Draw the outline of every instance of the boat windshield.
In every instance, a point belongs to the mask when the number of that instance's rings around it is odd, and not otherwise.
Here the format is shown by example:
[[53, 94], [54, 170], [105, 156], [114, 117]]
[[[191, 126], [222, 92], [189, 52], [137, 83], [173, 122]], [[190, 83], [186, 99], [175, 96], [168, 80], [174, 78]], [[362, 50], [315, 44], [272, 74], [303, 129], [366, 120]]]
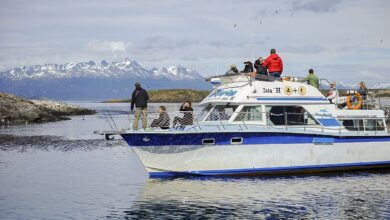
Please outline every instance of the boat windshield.
[[226, 104], [228, 105], [217, 105], [213, 108], [208, 116], [207, 115], [206, 121], [225, 121], [229, 120], [238, 106], [236, 105], [232, 105]]
[[210, 112], [213, 108], [214, 106], [210, 104], [208, 106], [204, 107], [200, 113], [199, 114], [197, 118], [198, 118], [198, 121], [202, 121], [208, 116]]

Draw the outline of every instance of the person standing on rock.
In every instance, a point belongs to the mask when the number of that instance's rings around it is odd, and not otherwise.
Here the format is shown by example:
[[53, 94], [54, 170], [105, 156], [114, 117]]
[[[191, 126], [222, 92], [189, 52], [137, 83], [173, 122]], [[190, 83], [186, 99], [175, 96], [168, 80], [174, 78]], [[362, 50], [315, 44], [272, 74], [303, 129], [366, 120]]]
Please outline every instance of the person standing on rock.
[[131, 111], [133, 111], [135, 104], [136, 109], [135, 114], [135, 120], [133, 124], [133, 129], [136, 130], [138, 129], [138, 121], [142, 114], [142, 125], [143, 129], [146, 129], [147, 125], [147, 103], [149, 99], [149, 96], [146, 90], [142, 88], [140, 83], [138, 82], [136, 83], [135, 84], [135, 89], [132, 94], [131, 103]]

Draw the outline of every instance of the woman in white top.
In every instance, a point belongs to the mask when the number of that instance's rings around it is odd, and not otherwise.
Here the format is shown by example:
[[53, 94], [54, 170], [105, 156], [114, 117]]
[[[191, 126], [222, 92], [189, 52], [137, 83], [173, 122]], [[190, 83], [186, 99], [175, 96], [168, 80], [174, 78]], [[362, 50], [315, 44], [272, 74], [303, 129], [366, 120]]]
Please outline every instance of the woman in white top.
[[337, 104], [339, 100], [339, 95], [338, 91], [336, 87], [336, 82], [333, 82], [329, 85], [331, 85], [331, 87], [328, 93], [327, 94], [327, 99], [331, 102], [329, 103], [333, 103]]

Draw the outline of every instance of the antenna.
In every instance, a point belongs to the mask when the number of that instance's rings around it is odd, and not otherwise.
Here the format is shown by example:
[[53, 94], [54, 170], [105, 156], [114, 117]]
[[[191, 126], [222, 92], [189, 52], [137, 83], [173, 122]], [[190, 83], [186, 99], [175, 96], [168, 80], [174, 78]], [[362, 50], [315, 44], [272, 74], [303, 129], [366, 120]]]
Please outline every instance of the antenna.
[[251, 50], [252, 54], [251, 53], [252, 56], [252, 60], [251, 60], [253, 63], [254, 59], [254, 37], [253, 32], [252, 30], [251, 37], [251, 48], [252, 52]]

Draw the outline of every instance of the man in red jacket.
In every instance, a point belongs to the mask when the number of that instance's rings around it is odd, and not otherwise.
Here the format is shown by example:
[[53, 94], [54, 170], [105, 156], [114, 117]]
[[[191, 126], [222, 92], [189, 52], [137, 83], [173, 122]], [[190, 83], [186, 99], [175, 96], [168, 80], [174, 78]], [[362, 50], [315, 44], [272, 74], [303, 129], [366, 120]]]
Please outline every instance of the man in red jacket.
[[271, 49], [270, 52], [270, 56], [263, 62], [262, 66], [268, 69], [269, 75], [274, 77], [279, 78], [282, 73], [283, 69], [283, 63], [281, 58], [276, 54], [276, 50], [275, 49]]

